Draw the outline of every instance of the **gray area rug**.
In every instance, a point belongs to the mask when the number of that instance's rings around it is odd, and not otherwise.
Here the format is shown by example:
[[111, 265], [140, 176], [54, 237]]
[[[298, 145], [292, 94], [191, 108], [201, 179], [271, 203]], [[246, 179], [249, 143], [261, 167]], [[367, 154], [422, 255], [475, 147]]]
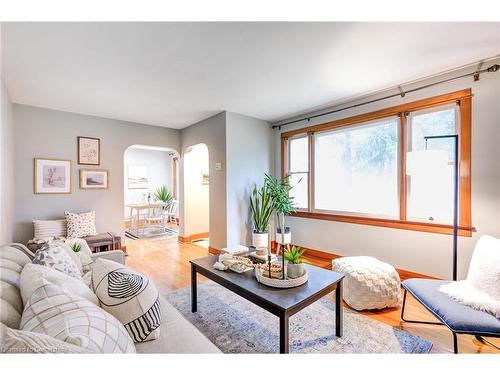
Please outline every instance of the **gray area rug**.
[[[210, 340], [225, 353], [279, 353], [279, 321], [277, 317], [210, 280], [198, 284], [198, 312], [194, 314], [191, 311], [189, 287], [176, 290], [165, 297]], [[344, 336], [338, 339], [335, 335], [334, 295], [331, 294], [306, 308], [290, 318], [290, 353], [428, 353], [432, 346], [431, 342], [379, 322], [349, 309], [344, 308]]]

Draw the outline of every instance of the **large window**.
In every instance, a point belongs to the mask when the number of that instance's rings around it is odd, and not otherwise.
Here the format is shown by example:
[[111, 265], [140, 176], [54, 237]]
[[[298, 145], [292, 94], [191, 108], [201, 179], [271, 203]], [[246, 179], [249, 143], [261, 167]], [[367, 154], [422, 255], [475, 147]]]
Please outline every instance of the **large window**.
[[298, 208], [295, 216], [441, 233], [450, 233], [453, 211], [453, 176], [454, 138], [435, 139], [426, 137], [458, 134], [460, 141], [459, 153], [460, 181], [459, 234], [470, 235], [473, 229], [470, 220], [470, 89], [458, 92], [449, 94], [354, 117], [282, 133], [283, 151], [282, 157], [283, 173], [290, 174], [293, 195]]
[[332, 131], [318, 132], [314, 138], [315, 182], [315, 209], [362, 214], [372, 214], [392, 217], [396, 217], [399, 213], [398, 196], [398, 166], [397, 161], [398, 147], [398, 130], [399, 120], [395, 118], [364, 124], [341, 128]]

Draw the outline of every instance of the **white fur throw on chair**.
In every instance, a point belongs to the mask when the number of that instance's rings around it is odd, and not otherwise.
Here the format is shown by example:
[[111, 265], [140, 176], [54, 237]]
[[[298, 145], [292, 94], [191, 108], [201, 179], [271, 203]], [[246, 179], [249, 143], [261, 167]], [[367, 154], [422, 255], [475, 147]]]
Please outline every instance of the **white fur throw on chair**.
[[469, 306], [473, 308], [493, 314], [496, 318], [500, 318], [500, 239], [485, 235], [480, 238], [475, 247], [474, 252], [469, 267], [467, 279], [446, 284], [441, 287], [440, 291], [448, 295], [459, 302]]

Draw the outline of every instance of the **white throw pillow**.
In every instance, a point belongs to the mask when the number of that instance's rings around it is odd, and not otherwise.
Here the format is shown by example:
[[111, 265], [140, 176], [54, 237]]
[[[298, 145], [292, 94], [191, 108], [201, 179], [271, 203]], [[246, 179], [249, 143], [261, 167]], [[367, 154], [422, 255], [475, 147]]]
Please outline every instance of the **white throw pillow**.
[[77, 279], [55, 269], [36, 264], [27, 264], [21, 272], [20, 281], [20, 287], [21, 297], [24, 305], [26, 305], [34, 291], [44, 284], [44, 280], [61, 287], [65, 292], [74, 294], [84, 298], [98, 306], [99, 302], [96, 296], [90, 288], [84, 283], [82, 279]]
[[440, 287], [440, 291], [446, 294], [457, 301], [478, 310], [485, 311], [500, 319], [500, 240], [491, 236], [483, 235], [478, 241], [475, 247], [470, 263], [467, 278], [466, 280], [451, 282]]
[[26, 354], [24, 353], [43, 354], [59, 354], [63, 353], [76, 354], [91, 354], [95, 352], [82, 348], [51, 337], [44, 334], [12, 329], [0, 323], [0, 352], [5, 353]]
[[32, 263], [41, 265], [58, 270], [76, 278], [81, 279], [81, 265], [79, 266], [70, 253], [61, 243], [51, 242], [49, 245], [37, 251], [33, 260]]
[[67, 238], [79, 238], [96, 235], [97, 233], [95, 223], [95, 211], [92, 211], [78, 214], [76, 213], [65, 212], [65, 215], [67, 223]]
[[74, 294], [68, 293], [58, 286], [45, 281], [43, 285], [33, 292], [26, 305], [21, 320], [20, 329], [27, 331], [44, 334], [91, 351], [102, 353], [135, 353], [135, 348], [133, 342], [121, 323], [115, 318], [97, 306], [83, 298]]
[[34, 230], [34, 238], [43, 240], [47, 240], [60, 237], [66, 237], [67, 233], [67, 224], [65, 219], [60, 219], [58, 220], [33, 220]]
[[121, 264], [115, 262], [102, 259], [98, 259], [94, 264], [92, 271], [92, 287], [99, 300], [101, 307], [114, 316], [124, 325], [128, 332], [135, 342], [141, 342], [155, 339], [159, 337], [161, 319], [159, 294], [153, 283], [145, 276]]

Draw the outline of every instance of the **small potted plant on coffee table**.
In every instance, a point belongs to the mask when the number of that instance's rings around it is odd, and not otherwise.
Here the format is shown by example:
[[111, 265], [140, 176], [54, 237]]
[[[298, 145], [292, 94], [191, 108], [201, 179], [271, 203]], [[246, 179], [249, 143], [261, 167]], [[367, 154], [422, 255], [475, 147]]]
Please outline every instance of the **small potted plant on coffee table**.
[[302, 264], [307, 262], [302, 256], [305, 250], [297, 246], [292, 246], [291, 249], [285, 251], [284, 254], [285, 260], [288, 261], [287, 270], [287, 278], [294, 279], [302, 276], [305, 272]]

